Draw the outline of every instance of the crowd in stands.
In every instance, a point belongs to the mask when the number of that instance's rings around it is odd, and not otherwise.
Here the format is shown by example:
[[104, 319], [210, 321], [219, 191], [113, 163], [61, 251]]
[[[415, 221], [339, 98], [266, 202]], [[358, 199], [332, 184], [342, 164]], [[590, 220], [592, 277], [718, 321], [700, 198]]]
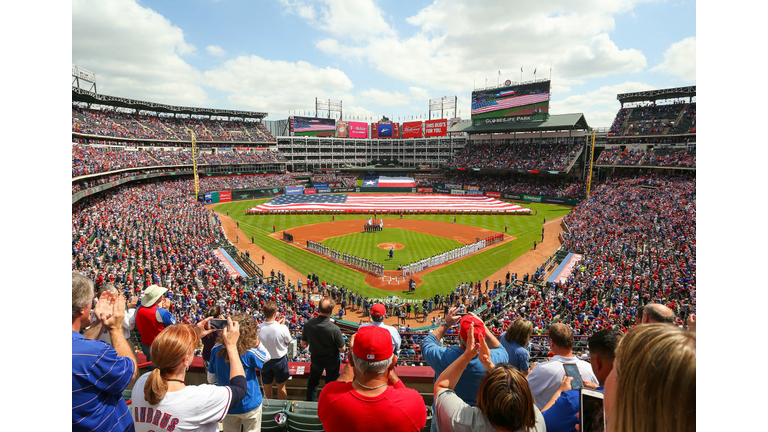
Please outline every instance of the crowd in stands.
[[[191, 151], [187, 149], [181, 150], [166, 150], [162, 149], [138, 150], [127, 148], [107, 148], [76, 144], [72, 144], [72, 177], [138, 167], [180, 165], [189, 165], [193, 164]], [[198, 165], [254, 165], [280, 162], [284, 157], [282, 153], [265, 150], [256, 150], [246, 151], [233, 149], [228, 151], [219, 150], [215, 152], [200, 151], [197, 161]]]
[[639, 136], [671, 134], [695, 133], [695, 125], [696, 103], [675, 102], [668, 104], [657, 105], [653, 103], [633, 107], [621, 108], [618, 112], [608, 132], [608, 136]]
[[602, 151], [594, 164], [599, 165], [651, 166], [666, 167], [675, 167], [696, 168], [696, 152], [695, 147], [679, 149], [681, 148], [658, 147], [652, 150], [636, 149], [623, 149], [619, 147], [614, 147]]
[[314, 174], [311, 179], [313, 183], [341, 183], [343, 187], [352, 187], [356, 186], [357, 178], [356, 176], [343, 175], [335, 173], [328, 174]]
[[[520, 318], [531, 322], [534, 334], [543, 335], [556, 324], [566, 324], [576, 336], [592, 336], [605, 329], [615, 328], [632, 333], [637, 311], [647, 305], [665, 306], [674, 313], [678, 327], [696, 309], [695, 177], [658, 174], [614, 176], [594, 188], [593, 193], [564, 219], [563, 248], [583, 254], [583, 258], [568, 278], [547, 289], [542, 283], [546, 269], [543, 264], [533, 275], [508, 275], [506, 280], [465, 282], [448, 294], [422, 300], [421, 305], [387, 303], [387, 313], [419, 316], [419, 312], [441, 310], [445, 319], [459, 328], [439, 327], [441, 334], [412, 334], [409, 327], [397, 326], [401, 334], [399, 364], [427, 364], [435, 369], [435, 377], [450, 369], [440, 363], [429, 345], [432, 337], [443, 341], [445, 350], [456, 344], [466, 347], [468, 334], [452, 307], [475, 313], [487, 323], [484, 345], [498, 338]], [[218, 305], [225, 316], [245, 313], [262, 322], [264, 304], [274, 300], [288, 327], [298, 339], [306, 323], [319, 316], [318, 306], [308, 298], [314, 292], [369, 313], [374, 303], [364, 296], [312, 274], [300, 285], [279, 273], [248, 284], [241, 278], [230, 276], [209, 248], [223, 240], [223, 232], [217, 217], [187, 195], [185, 181], [174, 180], [134, 186], [128, 185], [79, 201], [72, 210], [72, 270], [92, 279], [97, 290], [111, 283], [123, 294], [140, 294], [153, 284], [165, 287], [168, 310], [177, 323], [195, 324], [204, 323], [207, 310]], [[313, 361], [307, 350], [298, 350], [292, 360]], [[486, 416], [489, 407], [477, 400], [478, 409]], [[622, 374], [616, 392], [620, 395], [626, 378]], [[344, 357], [352, 364], [355, 359], [347, 352]], [[455, 391], [463, 400], [462, 392], [460, 384]], [[489, 373], [497, 368], [492, 365], [485, 368]], [[522, 380], [519, 391], [526, 387]]]
[[447, 166], [458, 168], [479, 168], [541, 170], [565, 170], [581, 152], [585, 143], [585, 138], [547, 138], [539, 140], [523, 139], [473, 143], [466, 146], [448, 161]]
[[415, 177], [416, 187], [428, 187], [440, 184], [459, 186], [472, 186], [484, 191], [494, 191], [538, 195], [562, 198], [580, 198], [585, 196], [586, 192], [585, 182], [579, 179], [538, 177], [518, 175], [503, 176], [484, 174], [466, 173], [460, 172], [443, 176]]
[[190, 139], [190, 131], [194, 131], [196, 140], [200, 141], [237, 142], [275, 142], [274, 138], [263, 123], [256, 121], [241, 121], [195, 117], [181, 117], [158, 115], [145, 115], [124, 111], [119, 111], [113, 108], [106, 107], [101, 110], [89, 109], [73, 105], [72, 110], [72, 131], [77, 133], [113, 137], [153, 140], [161, 140], [186, 141]]

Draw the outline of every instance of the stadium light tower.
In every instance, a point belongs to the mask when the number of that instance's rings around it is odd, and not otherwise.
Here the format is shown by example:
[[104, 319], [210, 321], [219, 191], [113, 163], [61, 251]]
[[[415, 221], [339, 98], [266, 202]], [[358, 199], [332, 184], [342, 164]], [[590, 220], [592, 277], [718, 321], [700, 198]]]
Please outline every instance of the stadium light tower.
[[339, 112], [339, 119], [342, 119], [342, 113], [343, 115], [342, 106], [342, 101], [331, 101], [331, 99], [325, 100], [320, 100], [316, 97], [315, 105], [316, 105], [315, 117], [318, 117], [318, 111], [328, 111], [327, 118], [330, 119], [331, 117], [331, 112]]
[[441, 114], [439, 118], [441, 119], [445, 118], [444, 112], [452, 109], [454, 113], [454, 118], [456, 113], [457, 103], [457, 95], [452, 98], [445, 96], [438, 99], [429, 99], [429, 120], [433, 119], [432, 118], [432, 112], [440, 110]]
[[96, 86], [95, 73], [75, 65], [72, 65], [72, 78], [73, 76], [72, 85], [74, 87], [81, 88], [80, 83], [81, 80], [90, 83], [91, 85], [88, 91], [93, 93], [97, 93]]

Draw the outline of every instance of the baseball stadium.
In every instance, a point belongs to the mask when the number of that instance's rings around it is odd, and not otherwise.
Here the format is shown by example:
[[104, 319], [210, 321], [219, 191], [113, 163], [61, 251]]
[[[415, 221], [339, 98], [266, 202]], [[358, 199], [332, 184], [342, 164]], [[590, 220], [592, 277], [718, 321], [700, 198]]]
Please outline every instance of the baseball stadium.
[[[227, 353], [235, 316], [263, 325], [275, 319], [289, 330], [285, 344], [286, 379], [262, 370], [268, 363], [250, 346], [260, 362], [253, 370], [259, 405], [257, 431], [339, 431], [323, 404], [335, 378], [364, 394], [377, 388], [363, 385], [359, 349], [369, 341], [370, 324], [391, 330], [393, 360], [381, 386], [409, 389], [417, 397], [418, 419], [401, 430], [462, 430], [438, 422], [438, 385], [451, 368], [435, 350], [471, 352], [467, 337], [481, 326], [480, 365], [483, 347], [504, 352], [503, 363], [514, 364], [509, 333], [526, 324], [529, 335], [516, 345], [527, 352], [522, 384], [536, 401], [535, 414], [550, 421], [532, 377], [562, 355], [587, 365], [591, 357], [596, 374], [581, 372], [582, 380], [604, 383], [594, 359], [605, 358], [591, 342], [611, 330], [630, 340], [639, 323], [665, 322], [685, 332], [695, 331], [696, 293], [696, 85], [616, 94], [620, 107], [610, 127], [592, 127], [583, 112], [554, 112], [550, 106], [552, 79], [512, 82], [472, 90], [470, 119], [455, 116], [456, 98], [423, 100], [431, 106], [451, 102], [455, 115], [401, 122], [385, 117], [364, 123], [316, 100], [316, 114], [268, 121], [269, 112], [181, 106], [98, 93], [95, 72], [72, 65], [72, 256], [74, 317], [75, 274], [86, 276], [95, 294], [93, 325], [80, 329], [86, 340], [94, 327], [115, 338], [99, 303], [126, 304], [124, 332], [138, 371], [119, 395], [137, 429], [174, 424], [135, 387], [156, 374], [190, 387], [209, 385], [216, 363], [209, 321], [224, 320], [216, 347]], [[164, 334], [180, 325], [198, 329], [198, 339], [181, 380], [170, 379], [160, 349]], [[318, 339], [318, 317], [342, 335], [335, 366], [318, 372], [319, 346], [336, 339]], [[463, 397], [460, 379], [455, 393], [496, 427], [482, 400]], [[572, 343], [566, 350], [552, 333], [557, 326], [567, 327]], [[141, 319], [156, 310], [158, 319], [142, 326]], [[234, 430], [219, 418], [214, 430]], [[217, 387], [229, 389], [237, 380], [228, 378]], [[346, 431], [363, 427], [351, 420]], [[273, 375], [279, 391], [273, 397]]]

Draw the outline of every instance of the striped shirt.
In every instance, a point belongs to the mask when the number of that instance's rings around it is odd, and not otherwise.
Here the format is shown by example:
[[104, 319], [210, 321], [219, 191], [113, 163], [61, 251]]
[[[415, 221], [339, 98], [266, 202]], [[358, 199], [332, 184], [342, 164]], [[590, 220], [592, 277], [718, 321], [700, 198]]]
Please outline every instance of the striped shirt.
[[134, 430], [133, 421], [122, 394], [132, 380], [134, 369], [134, 363], [130, 358], [119, 356], [112, 346], [102, 341], [94, 341], [86, 339], [77, 332], [73, 331], [72, 360], [72, 413], [73, 431], [117, 431]]

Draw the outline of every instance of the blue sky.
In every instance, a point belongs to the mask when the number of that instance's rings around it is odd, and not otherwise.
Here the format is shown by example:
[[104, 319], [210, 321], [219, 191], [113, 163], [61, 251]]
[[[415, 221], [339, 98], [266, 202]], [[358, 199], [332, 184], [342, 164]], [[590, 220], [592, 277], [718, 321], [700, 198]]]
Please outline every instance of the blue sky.
[[228, 0], [156, 1], [114, 0], [110, 1], [76, 0], [72, 1], [72, 63], [96, 73], [99, 93], [163, 103], [269, 112], [269, 119], [283, 119], [291, 113], [314, 113], [315, 97], [343, 102], [344, 115], [375, 120], [385, 115], [397, 121], [428, 116], [428, 99], [457, 96], [459, 116], [469, 118], [472, 86], [479, 88], [509, 79], [515, 82], [524, 80], [547, 78], [552, 67], [551, 114], [582, 112], [592, 127], [609, 127], [619, 107], [615, 95], [619, 93], [696, 84], [696, 5], [694, 1], [599, 0], [530, 2], [508, 1], [484, 1], [266, 0], [257, 2]]

